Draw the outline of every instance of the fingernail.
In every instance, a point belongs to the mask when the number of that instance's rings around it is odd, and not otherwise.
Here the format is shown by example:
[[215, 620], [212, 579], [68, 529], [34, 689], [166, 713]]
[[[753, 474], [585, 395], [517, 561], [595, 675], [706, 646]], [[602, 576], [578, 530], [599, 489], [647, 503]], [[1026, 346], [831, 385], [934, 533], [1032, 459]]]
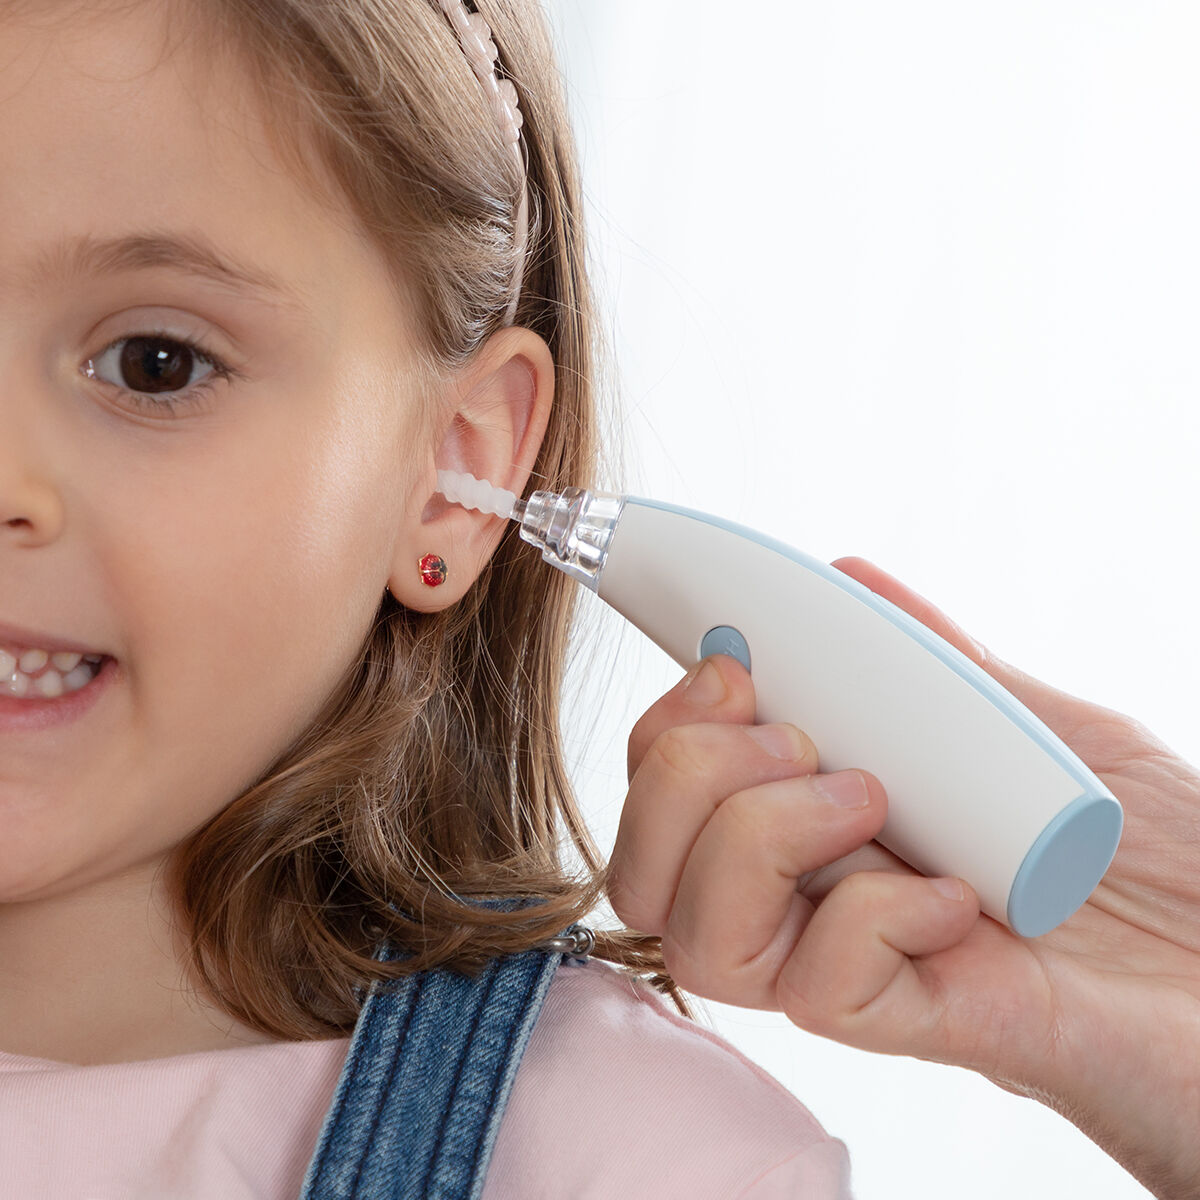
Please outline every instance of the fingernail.
[[719, 672], [707, 659], [697, 666], [684, 681], [684, 696], [690, 702], [702, 707], [711, 707], [723, 700], [726, 694], [726, 689]]
[[774, 724], [770, 725], [746, 727], [746, 732], [769, 754], [780, 759], [799, 759], [803, 757], [804, 747], [796, 729], [788, 724]]
[[962, 883], [959, 879], [950, 877], [930, 879], [931, 886], [948, 899], [955, 901], [963, 901], [965, 894]]
[[824, 776], [811, 778], [815, 790], [826, 799], [837, 806], [848, 809], [859, 809], [867, 807], [870, 802], [870, 795], [864, 778], [860, 772], [853, 770], [848, 770]]

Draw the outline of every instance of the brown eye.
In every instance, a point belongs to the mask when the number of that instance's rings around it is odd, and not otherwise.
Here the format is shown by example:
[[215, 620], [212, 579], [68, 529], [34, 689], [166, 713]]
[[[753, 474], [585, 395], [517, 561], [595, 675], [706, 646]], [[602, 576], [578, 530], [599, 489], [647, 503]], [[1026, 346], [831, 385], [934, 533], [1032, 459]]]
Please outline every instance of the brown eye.
[[126, 390], [144, 393], [168, 393], [186, 390], [197, 382], [192, 373], [202, 361], [212, 362], [185, 342], [170, 337], [139, 335], [120, 339], [105, 350], [96, 361], [95, 376], [105, 378], [100, 365], [106, 365], [116, 376], [109, 381]]
[[[82, 370], [84, 376], [116, 386], [137, 408], [154, 413], [175, 414], [175, 409], [199, 403], [203, 393], [213, 387], [218, 380], [228, 380], [239, 375], [219, 358], [188, 339], [161, 332], [146, 332], [118, 339], [110, 344], [93, 360], [88, 360]], [[197, 380], [193, 373], [200, 363], [210, 369]]]

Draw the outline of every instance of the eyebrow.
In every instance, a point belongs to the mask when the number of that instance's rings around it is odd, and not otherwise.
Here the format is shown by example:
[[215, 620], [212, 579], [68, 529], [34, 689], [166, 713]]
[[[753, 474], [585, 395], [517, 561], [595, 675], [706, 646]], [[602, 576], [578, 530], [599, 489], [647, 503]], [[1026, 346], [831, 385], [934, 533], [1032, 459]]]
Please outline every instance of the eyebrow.
[[197, 277], [277, 305], [281, 304], [305, 314], [309, 311], [302, 295], [297, 289], [261, 268], [232, 259], [202, 234], [151, 231], [109, 238], [81, 235], [62, 239], [37, 255], [18, 278], [17, 288], [21, 295], [28, 295], [48, 281], [71, 282], [85, 276], [155, 268], [163, 268]]

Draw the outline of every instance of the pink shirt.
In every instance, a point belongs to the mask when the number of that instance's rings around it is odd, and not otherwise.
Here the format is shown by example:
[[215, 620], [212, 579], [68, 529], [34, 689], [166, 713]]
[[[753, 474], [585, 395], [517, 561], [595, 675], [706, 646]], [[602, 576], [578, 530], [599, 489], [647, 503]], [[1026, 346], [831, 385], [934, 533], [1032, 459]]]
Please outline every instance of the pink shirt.
[[[845, 1200], [850, 1197], [848, 1153], [780, 1083], [718, 1036], [679, 1015], [662, 994], [599, 959], [560, 966], [518, 1069], [486, 1177], [482, 1200], [599, 1200], [643, 1196], [697, 1200]], [[0, 1156], [3, 1196], [67, 1200], [295, 1200], [342, 1067], [350, 1039], [260, 1045], [111, 1065], [81, 1066], [0, 1053]]]

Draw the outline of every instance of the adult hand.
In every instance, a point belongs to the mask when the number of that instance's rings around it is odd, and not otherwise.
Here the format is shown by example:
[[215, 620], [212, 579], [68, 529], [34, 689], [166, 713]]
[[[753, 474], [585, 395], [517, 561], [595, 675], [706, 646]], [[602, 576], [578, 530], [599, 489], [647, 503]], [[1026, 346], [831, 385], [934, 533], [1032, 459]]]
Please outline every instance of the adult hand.
[[[680, 986], [698, 995], [740, 1006], [782, 1011], [799, 1027], [859, 1048], [968, 1067], [1009, 1091], [1037, 1099], [1064, 1115], [1163, 1200], [1195, 1200], [1200, 1185], [1200, 774], [1134, 719], [1057, 690], [993, 656], [932, 605], [863, 558], [844, 558], [831, 564], [907, 612], [960, 650], [1038, 716], [1111, 790], [1126, 811], [1122, 841], [1109, 872], [1083, 908], [1049, 935], [1025, 941], [981, 913], [971, 887], [925, 879], [873, 840], [887, 818], [884, 784], [867, 772], [863, 807], [844, 807], [822, 798], [818, 785], [856, 772], [821, 776], [816, 746], [794, 725], [754, 726], [755, 698], [750, 676], [732, 657], [712, 656], [645, 712], [630, 734], [628, 761], [630, 786], [608, 872], [613, 910], [630, 927], [661, 937], [667, 968]], [[749, 732], [780, 735], [795, 758], [774, 757]]]

